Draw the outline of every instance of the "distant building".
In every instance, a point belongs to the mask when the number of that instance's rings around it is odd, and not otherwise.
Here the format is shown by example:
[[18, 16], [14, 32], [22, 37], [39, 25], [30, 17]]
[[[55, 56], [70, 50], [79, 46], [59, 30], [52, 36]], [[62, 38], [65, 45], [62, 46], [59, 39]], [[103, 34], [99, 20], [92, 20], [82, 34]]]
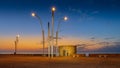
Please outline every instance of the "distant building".
[[59, 46], [59, 56], [72, 56], [76, 54], [76, 46], [72, 45], [65, 45], [63, 46]]

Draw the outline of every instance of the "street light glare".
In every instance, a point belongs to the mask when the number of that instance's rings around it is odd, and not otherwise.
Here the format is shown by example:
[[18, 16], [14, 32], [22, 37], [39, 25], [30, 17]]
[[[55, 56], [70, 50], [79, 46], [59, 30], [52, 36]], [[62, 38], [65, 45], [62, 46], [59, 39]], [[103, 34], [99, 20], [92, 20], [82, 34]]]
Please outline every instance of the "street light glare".
[[65, 21], [69, 19], [65, 16], [64, 19]]
[[36, 14], [34, 13], [31, 14], [34, 18]]
[[54, 7], [52, 7], [52, 11], [55, 11], [57, 9]]
[[18, 37], [20, 37], [19, 33], [16, 37], [20, 38]]

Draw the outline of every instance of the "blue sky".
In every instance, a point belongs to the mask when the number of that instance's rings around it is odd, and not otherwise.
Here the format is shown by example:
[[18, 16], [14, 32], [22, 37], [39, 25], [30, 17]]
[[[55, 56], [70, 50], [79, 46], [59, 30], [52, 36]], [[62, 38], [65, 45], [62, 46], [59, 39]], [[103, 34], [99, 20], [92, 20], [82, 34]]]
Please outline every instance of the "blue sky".
[[[73, 40], [77, 40], [78, 41], [84, 39], [91, 40], [91, 38], [94, 38], [94, 40], [101, 40], [98, 42], [105, 42], [103, 41], [112, 42], [120, 42], [120, 1], [118, 0], [0, 0], [0, 35], [1, 39], [0, 40], [12, 38], [13, 41], [16, 34], [20, 34], [21, 36], [21, 38], [27, 37], [31, 38], [32, 37], [40, 37], [41, 39], [41, 29], [39, 23], [39, 21], [35, 18], [31, 17], [31, 13], [34, 12], [38, 14], [41, 18], [43, 22], [43, 24], [45, 31], [47, 37], [47, 22], [50, 22], [51, 24], [51, 7], [54, 6], [56, 7], [55, 18], [55, 28], [57, 28], [57, 26], [59, 19], [65, 16], [68, 16], [68, 21], [62, 21], [61, 27], [60, 30], [60, 36], [66, 38], [70, 37], [71, 39], [74, 38]], [[5, 45], [2, 41], [0, 45], [4, 44]], [[107, 40], [104, 38], [108, 38]], [[8, 41], [4, 42], [7, 43], [7, 42]], [[79, 43], [74, 43], [77, 44]], [[117, 45], [119, 45], [118, 43]]]

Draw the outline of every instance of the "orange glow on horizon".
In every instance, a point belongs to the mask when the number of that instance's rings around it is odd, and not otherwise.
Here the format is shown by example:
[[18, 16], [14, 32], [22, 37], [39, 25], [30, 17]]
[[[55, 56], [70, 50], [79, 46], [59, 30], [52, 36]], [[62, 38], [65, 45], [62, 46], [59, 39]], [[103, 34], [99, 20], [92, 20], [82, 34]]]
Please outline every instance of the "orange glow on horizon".
[[[21, 37], [19, 38], [19, 42], [17, 48], [18, 46], [18, 50], [31, 50], [29, 51], [35, 50], [33, 51], [37, 50], [42, 49], [42, 46], [43, 48], [41, 41], [42, 43], [42, 37], [41, 39], [37, 36], [33, 37], [35, 36], [26, 36], [28, 37], [24, 36], [26, 37]], [[90, 50], [95, 50], [101, 48], [105, 47], [103, 46], [105, 45], [101, 45], [95, 44], [99, 41], [89, 41], [91, 40], [80, 38], [82, 39], [77, 38], [73, 37], [75, 38], [72, 37], [70, 37], [68, 38], [59, 39], [58, 41], [58, 45], [60, 46], [61, 45], [72, 45], [81, 44], [85, 44], [89, 46], [85, 46], [85, 49]], [[1, 48], [0, 49], [3, 50], [14, 50], [14, 44], [15, 46], [14, 42], [15, 38], [8, 37], [10, 38], [1, 38], [0, 40], [0, 44]], [[46, 41], [45, 45], [46, 43], [45, 47], [47, 47], [48, 43]]]

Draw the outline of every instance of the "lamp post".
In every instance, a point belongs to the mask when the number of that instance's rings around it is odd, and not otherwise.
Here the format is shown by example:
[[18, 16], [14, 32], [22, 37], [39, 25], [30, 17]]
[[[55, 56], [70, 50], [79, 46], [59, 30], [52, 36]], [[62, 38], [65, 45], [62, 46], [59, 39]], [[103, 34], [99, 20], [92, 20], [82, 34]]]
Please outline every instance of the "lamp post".
[[14, 54], [16, 54], [17, 50], [17, 46], [19, 41], [19, 37], [21, 36], [17, 35], [16, 34], [16, 39], [14, 43], [15, 43], [15, 50]]
[[56, 56], [58, 56], [58, 34], [60, 27], [61, 21], [65, 20], [64, 21], [68, 20], [69, 19], [65, 16], [65, 17], [60, 19], [58, 23], [58, 25], [56, 33]]
[[42, 37], [43, 41], [42, 40], [43, 43], [43, 56], [45, 56], [44, 50], [45, 46], [45, 38], [44, 31], [41, 18], [36, 14], [34, 13], [30, 14], [34, 17], [38, 18], [39, 22], [40, 20], [40, 24], [42, 31], [42, 35], [43, 39]]
[[50, 58], [51, 50], [50, 47], [51, 49], [50, 44], [50, 23], [48, 21], [48, 58], [49, 56]]
[[52, 9], [52, 30], [51, 34], [52, 32], [51, 37], [51, 43], [52, 41], [51, 46], [51, 57], [55, 56], [54, 55], [54, 48], [53, 50], [54, 44], [54, 13], [56, 9], [55, 7], [52, 7], [51, 11]]

